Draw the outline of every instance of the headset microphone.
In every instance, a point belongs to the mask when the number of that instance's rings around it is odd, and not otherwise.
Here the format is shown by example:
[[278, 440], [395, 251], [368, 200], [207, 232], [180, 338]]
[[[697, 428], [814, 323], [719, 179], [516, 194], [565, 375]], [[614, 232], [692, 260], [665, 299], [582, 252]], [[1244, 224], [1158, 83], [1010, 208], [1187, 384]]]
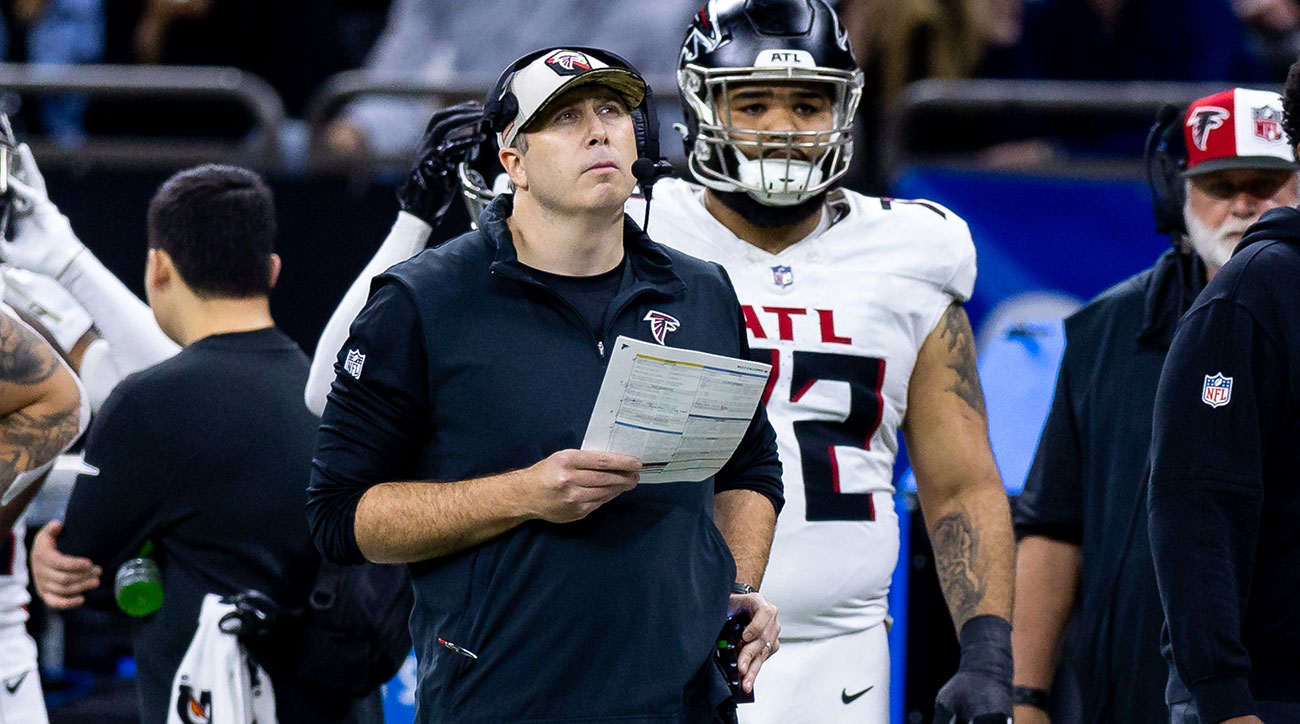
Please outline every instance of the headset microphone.
[[649, 212], [653, 190], [653, 185], [659, 178], [670, 175], [674, 172], [673, 166], [665, 160], [654, 160], [642, 156], [632, 163], [631, 172], [638, 182], [646, 202], [646, 209], [642, 227], [644, 231], [648, 226]]
[[642, 186], [645, 195], [649, 197], [651, 185], [661, 177], [671, 175], [674, 169], [670, 162], [662, 160], [654, 161], [643, 157], [636, 160], [631, 167], [632, 174]]

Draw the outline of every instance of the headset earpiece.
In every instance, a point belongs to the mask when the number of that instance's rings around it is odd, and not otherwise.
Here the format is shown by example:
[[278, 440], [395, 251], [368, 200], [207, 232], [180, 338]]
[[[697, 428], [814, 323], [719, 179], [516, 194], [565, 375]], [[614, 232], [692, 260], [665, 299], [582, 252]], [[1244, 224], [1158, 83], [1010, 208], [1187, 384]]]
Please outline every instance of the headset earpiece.
[[503, 132], [508, 127], [511, 120], [518, 112], [518, 102], [514, 93], [506, 91], [502, 96], [485, 105], [484, 110], [484, 119], [490, 131], [498, 134]]
[[1156, 121], [1149, 132], [1145, 146], [1146, 173], [1152, 197], [1157, 232], [1174, 236], [1176, 240], [1187, 233], [1183, 213], [1185, 198], [1184, 180], [1182, 174], [1186, 167], [1187, 156], [1181, 123], [1183, 109], [1167, 103], [1158, 113]]

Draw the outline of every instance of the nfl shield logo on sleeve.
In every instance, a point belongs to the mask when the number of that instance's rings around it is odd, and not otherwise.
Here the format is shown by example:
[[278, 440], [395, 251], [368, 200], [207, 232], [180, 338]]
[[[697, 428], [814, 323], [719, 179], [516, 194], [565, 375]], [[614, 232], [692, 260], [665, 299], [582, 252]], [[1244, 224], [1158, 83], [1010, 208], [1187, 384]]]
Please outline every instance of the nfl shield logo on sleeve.
[[1202, 397], [1202, 401], [1213, 408], [1225, 405], [1230, 402], [1233, 378], [1223, 376], [1221, 372], [1213, 376], [1205, 375]]
[[356, 379], [360, 378], [366, 355], [361, 353], [356, 349], [349, 349], [344, 362], [344, 370]]

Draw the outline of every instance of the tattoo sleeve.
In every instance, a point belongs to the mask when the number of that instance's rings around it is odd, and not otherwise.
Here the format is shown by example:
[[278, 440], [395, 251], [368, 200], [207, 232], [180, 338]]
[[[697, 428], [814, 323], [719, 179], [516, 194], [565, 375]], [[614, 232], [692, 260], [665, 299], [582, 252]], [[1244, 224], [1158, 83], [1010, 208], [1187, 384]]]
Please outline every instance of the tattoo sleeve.
[[964, 622], [974, 616], [979, 604], [984, 600], [986, 589], [985, 576], [976, 570], [976, 556], [979, 540], [979, 535], [966, 510], [945, 514], [931, 527], [930, 536], [934, 551], [939, 582], [952, 613], [953, 619], [959, 631]]
[[37, 385], [51, 377], [59, 367], [58, 359], [51, 349], [45, 349], [40, 337], [25, 328], [6, 314], [0, 313], [0, 382], [4, 383], [27, 386]]
[[[56, 353], [39, 336], [5, 314], [0, 312], [0, 398], [6, 398], [4, 408], [14, 410], [0, 418], [0, 491], [21, 473], [38, 467], [61, 453], [78, 433], [78, 408], [63, 409], [35, 403], [42, 401], [42, 392], [34, 388], [48, 382], [61, 367]], [[15, 409], [11, 403], [14, 398], [32, 401]]]
[[945, 389], [960, 397], [980, 418], [987, 418], [986, 408], [978, 373], [972, 328], [964, 311], [959, 304], [951, 304], [941, 320], [940, 338], [946, 343], [949, 359], [948, 366], [955, 374], [957, 379]]

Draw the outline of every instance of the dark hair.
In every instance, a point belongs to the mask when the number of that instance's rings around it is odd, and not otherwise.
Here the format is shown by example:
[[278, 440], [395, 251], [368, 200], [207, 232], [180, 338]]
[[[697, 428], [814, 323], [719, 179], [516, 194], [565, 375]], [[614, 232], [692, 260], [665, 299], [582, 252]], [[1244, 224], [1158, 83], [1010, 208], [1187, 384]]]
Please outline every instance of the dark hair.
[[1282, 99], [1283, 111], [1283, 128], [1293, 148], [1300, 140], [1300, 59], [1289, 68]]
[[267, 294], [270, 287], [270, 257], [273, 252], [276, 227], [274, 203], [271, 191], [259, 175], [244, 168], [207, 164], [177, 173], [163, 183], [150, 202], [148, 213], [148, 242], [150, 247], [167, 251], [186, 284], [201, 297], [245, 298]]

